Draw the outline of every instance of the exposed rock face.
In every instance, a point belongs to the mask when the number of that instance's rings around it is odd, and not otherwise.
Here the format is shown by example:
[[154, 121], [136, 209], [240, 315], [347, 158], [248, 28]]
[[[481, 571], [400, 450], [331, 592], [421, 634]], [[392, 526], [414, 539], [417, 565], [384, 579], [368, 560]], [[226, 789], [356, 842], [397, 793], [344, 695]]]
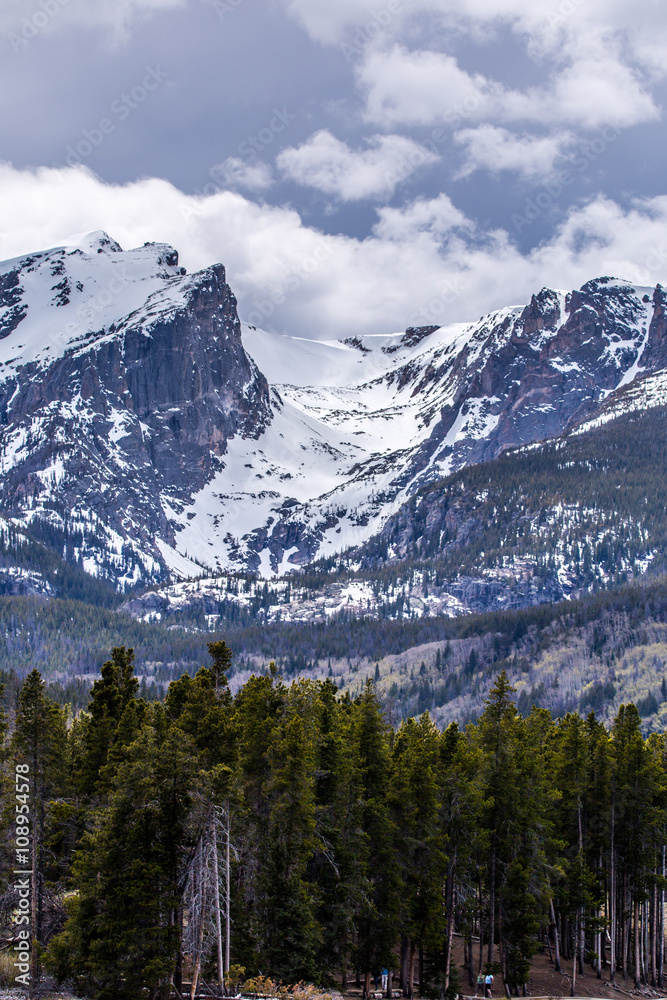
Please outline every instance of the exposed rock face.
[[[481, 327], [451, 365], [446, 364], [429, 374], [432, 380], [447, 380], [456, 387], [453, 400], [440, 411], [440, 422], [416, 461], [424, 470], [433, 464], [433, 457], [450, 457], [449, 470], [492, 458], [509, 448], [529, 444], [561, 433], [571, 424], [589, 416], [604, 397], [618, 386], [624, 374], [638, 361], [647, 338], [650, 312], [635, 288], [604, 278], [590, 282], [566, 297], [544, 288], [518, 316], [511, 313]], [[455, 423], [483, 423], [486, 433], [457, 435]], [[416, 390], [424, 388], [423, 378]]]
[[2, 511], [23, 525], [42, 524], [40, 537], [119, 586], [232, 569], [276, 574], [362, 543], [377, 534], [419, 488], [469, 464], [492, 458], [509, 448], [544, 440], [600, 413], [643, 376], [667, 366], [667, 298], [662, 288], [644, 289], [604, 277], [569, 293], [544, 289], [525, 306], [501, 310], [469, 325], [413, 328], [391, 337], [351, 337], [334, 344], [277, 336], [239, 327], [235, 300], [220, 264], [187, 277], [173, 248], [155, 243], [127, 252], [99, 232], [77, 243], [0, 264], [0, 493]]
[[[0, 443], [3, 459], [2, 505], [7, 514], [26, 520], [47, 519], [57, 531], [81, 535], [80, 557], [94, 559], [110, 576], [123, 579], [161, 577], [163, 570], [159, 541], [174, 544], [174, 527], [169, 517], [169, 504], [178, 506], [201, 488], [222, 465], [229, 439], [236, 435], [258, 438], [270, 418], [267, 382], [244, 351], [234, 298], [220, 264], [189, 278], [177, 273], [178, 256], [171, 248], [148, 248], [143, 256], [152, 256], [156, 273], [148, 282], [148, 306], [117, 317], [101, 316], [102, 326], [81, 336], [79, 327], [61, 337], [60, 354], [51, 361], [40, 355], [5, 367], [0, 389]], [[75, 250], [50, 254], [36, 266], [64, 275], [69, 288], [74, 282], [69, 258], [95, 272], [95, 264]], [[5, 309], [30, 312], [16, 291], [21, 270], [36, 269], [33, 257], [3, 276], [12, 293]], [[98, 253], [121, 253], [101, 242]], [[164, 265], [176, 273], [159, 273]]]

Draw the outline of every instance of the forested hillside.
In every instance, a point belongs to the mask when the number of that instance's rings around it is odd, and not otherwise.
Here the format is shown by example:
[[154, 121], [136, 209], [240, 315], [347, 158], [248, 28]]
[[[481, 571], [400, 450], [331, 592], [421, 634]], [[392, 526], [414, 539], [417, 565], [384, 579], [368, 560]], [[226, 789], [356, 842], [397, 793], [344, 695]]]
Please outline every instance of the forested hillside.
[[[49, 699], [37, 670], [29, 675], [19, 694], [18, 711], [4, 744], [5, 802], [13, 801], [16, 765], [26, 775], [34, 849], [35, 937], [44, 950], [32, 950], [32, 974], [42, 966], [86, 996], [124, 1000], [187, 991], [192, 980], [235, 983], [263, 974], [275, 980], [345, 985], [356, 972], [369, 990], [371, 977], [383, 966], [395, 970], [406, 996], [417, 980], [423, 996], [440, 997], [470, 987], [479, 968], [491, 971], [517, 994], [529, 979], [531, 958], [540, 947], [574, 980], [584, 972], [645, 985], [663, 984], [664, 848], [667, 841], [667, 742], [663, 734], [642, 738], [640, 717], [634, 705], [622, 706], [609, 730], [591, 715], [570, 714], [557, 721], [542, 708], [521, 717], [505, 672], [497, 676], [476, 725], [438, 730], [428, 715], [390, 728], [370, 681], [358, 697], [341, 694], [330, 680], [282, 682], [274, 670], [251, 679], [232, 696], [227, 683], [231, 652], [220, 642], [211, 645], [211, 666], [171, 684], [164, 704], [139, 699], [131, 652], [117, 648], [93, 687], [88, 711], [68, 726], [67, 714]], [[1, 856], [0, 939], [12, 947], [11, 915], [18, 898], [12, 881], [14, 825], [4, 813]], [[465, 940], [463, 968], [451, 962], [454, 933]], [[224, 931], [229, 898], [230, 936]]]
[[510, 451], [494, 461], [470, 466], [417, 492], [387, 523], [383, 530], [369, 541], [281, 578], [259, 580], [250, 576], [229, 576], [186, 582], [135, 596], [124, 606], [135, 617], [228, 629], [257, 623], [322, 621], [342, 610], [361, 618], [392, 619], [439, 615], [447, 616], [532, 606], [584, 595], [664, 572], [667, 547], [667, 509], [663, 498], [667, 465], [667, 407], [655, 407], [524, 450]]
[[[394, 723], [429, 710], [439, 725], [477, 719], [497, 671], [505, 669], [517, 689], [518, 708], [526, 714], [535, 703], [559, 717], [568, 712], [594, 710], [609, 723], [623, 701], [636, 702], [645, 732], [667, 725], [667, 693], [663, 679], [667, 665], [667, 580], [660, 578], [651, 583], [629, 585], [583, 598], [531, 608], [451, 618], [426, 617], [376, 621], [341, 613], [322, 623], [281, 623], [229, 629], [223, 634], [235, 656], [229, 682], [235, 692], [253, 673], [266, 674], [268, 663], [274, 659], [279, 675], [288, 681], [300, 676], [319, 681], [327, 678], [354, 697], [362, 692], [367, 679], [373, 679], [385, 710]], [[23, 676], [35, 666], [43, 672], [52, 698], [76, 711], [85, 706], [89, 687], [112, 645], [133, 642], [142, 693], [149, 698], [162, 697], [168, 683], [185, 672], [193, 675], [206, 658], [206, 644], [217, 635], [196, 629], [138, 622], [124, 615], [74, 602], [28, 598], [0, 598], [0, 679], [7, 685], [6, 704], [12, 709]]]
[[659, 407], [643, 413], [633, 413], [583, 433], [575, 433], [529, 449], [512, 452], [491, 463], [476, 465], [422, 490], [403, 507], [374, 541], [349, 556], [350, 563], [360, 558], [362, 567], [375, 571], [394, 566], [404, 574], [411, 562], [426, 572], [426, 584], [440, 585], [476, 577], [514, 588], [519, 601], [529, 582], [537, 598], [531, 603], [615, 585], [651, 573], [664, 572], [667, 546], [667, 510], [663, 491], [667, 466], [667, 409]]

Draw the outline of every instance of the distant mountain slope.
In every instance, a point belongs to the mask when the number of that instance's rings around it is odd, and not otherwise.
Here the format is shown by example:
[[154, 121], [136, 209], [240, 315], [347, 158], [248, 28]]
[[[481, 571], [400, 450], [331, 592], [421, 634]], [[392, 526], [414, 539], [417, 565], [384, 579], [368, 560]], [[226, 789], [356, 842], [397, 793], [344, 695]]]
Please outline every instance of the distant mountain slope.
[[461, 468], [495, 458], [509, 448], [539, 442], [579, 424], [603, 420], [667, 364], [665, 292], [603, 277], [569, 293], [544, 289], [526, 305], [506, 308], [471, 324], [413, 329], [401, 334], [327, 342], [281, 337], [239, 325], [234, 297], [221, 264], [187, 277], [172, 247], [152, 244], [125, 252], [104, 233], [94, 233], [60, 247], [0, 263], [0, 508], [20, 528], [41, 535], [58, 553], [120, 589], [230, 571], [271, 577], [354, 547], [361, 551], [420, 489]]
[[[75, 555], [88, 571], [121, 585], [164, 577], [167, 568], [163, 550], [172, 551], [175, 535], [172, 512], [180, 509], [220, 466], [228, 438], [234, 434], [259, 435], [269, 418], [268, 385], [243, 350], [235, 303], [222, 267], [213, 267], [192, 278], [185, 276], [173, 248], [155, 244], [125, 253], [104, 234], [93, 234], [74, 244], [0, 264], [0, 396], [1, 498], [4, 511], [23, 524], [45, 523], [62, 537], [63, 548], [73, 536], [81, 538]], [[186, 558], [174, 559], [187, 571], [198, 571]]]
[[362, 692], [367, 680], [373, 680], [392, 722], [429, 711], [439, 726], [454, 721], [464, 723], [482, 713], [484, 700], [500, 670], [506, 670], [517, 691], [516, 700], [521, 711], [528, 714], [533, 704], [548, 708], [556, 717], [575, 710], [586, 713], [594, 709], [600, 718], [610, 723], [622, 703], [636, 702], [648, 730], [664, 731], [667, 721], [667, 581], [663, 578], [554, 604], [518, 610], [500, 610], [454, 618], [423, 617], [380, 620], [358, 619], [344, 612], [317, 623], [285, 622], [242, 628], [229, 624], [224, 633], [235, 652], [234, 689], [273, 660], [284, 677], [328, 678], [353, 697]]
[[363, 545], [313, 565], [305, 571], [269, 582], [228, 576], [177, 584], [130, 599], [125, 608], [143, 620], [197, 621], [223, 627], [262, 621], [321, 621], [339, 614], [380, 619], [462, 614], [536, 605], [578, 596], [667, 571], [667, 506], [664, 499], [667, 474], [667, 407], [623, 415], [594, 428], [507, 453], [490, 462], [470, 466], [420, 490], [392, 515], [379, 533]]

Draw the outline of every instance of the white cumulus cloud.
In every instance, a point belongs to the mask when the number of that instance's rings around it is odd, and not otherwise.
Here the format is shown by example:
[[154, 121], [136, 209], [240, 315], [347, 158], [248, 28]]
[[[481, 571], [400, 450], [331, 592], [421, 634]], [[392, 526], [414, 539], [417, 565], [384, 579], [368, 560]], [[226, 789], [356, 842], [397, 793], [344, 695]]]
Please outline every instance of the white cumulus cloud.
[[443, 194], [433, 199], [419, 198], [404, 207], [398, 208], [386, 206], [378, 209], [379, 222], [373, 228], [374, 234], [382, 240], [402, 241], [415, 239], [420, 233], [439, 238], [457, 228], [472, 229], [471, 223], [461, 211], [457, 209], [447, 195]]
[[[355, 53], [355, 69], [367, 120], [384, 129], [415, 126], [487, 122], [496, 125], [534, 122], [558, 128], [599, 129], [609, 124], [624, 127], [657, 120], [661, 115], [654, 88], [666, 75], [667, 20], [661, 0], [637, 0], [632, 5], [622, 0], [417, 0], [395, 4], [392, 10], [370, 0], [282, 0], [285, 7], [317, 41], [338, 45]], [[494, 75], [487, 72], [483, 47], [467, 69], [445, 47], [446, 38], [468, 38], [474, 45], [482, 41], [491, 52], [509, 28], [535, 66], [541, 81], [521, 87], [503, 78], [502, 61], [494, 60]]]
[[541, 137], [514, 134], [506, 129], [485, 123], [475, 128], [459, 130], [454, 137], [456, 142], [465, 148], [466, 158], [459, 176], [468, 176], [478, 169], [484, 169], [496, 173], [506, 170], [513, 171], [531, 181], [547, 178], [553, 174], [557, 162], [561, 160], [567, 148], [573, 143], [572, 133], [558, 133]]
[[237, 189], [243, 189], [255, 192], [266, 190], [273, 184], [273, 176], [271, 168], [268, 164], [261, 162], [249, 162], [239, 157], [230, 156], [209, 170], [209, 174], [215, 183], [224, 188]]
[[99, 27], [107, 33], [107, 40], [113, 43], [124, 41], [128, 36], [131, 24], [136, 18], [186, 6], [188, 0], [45, 0], [41, 3], [28, 3], [24, 0], [3, 0], [0, 4], [0, 33], [4, 34], [15, 51], [28, 44], [38, 34], [75, 25], [90, 28]]
[[426, 125], [455, 120], [461, 114], [474, 119], [481, 117], [486, 109], [490, 110], [497, 96], [503, 89], [480, 74], [470, 74], [460, 68], [455, 58], [445, 54], [429, 51], [410, 51], [402, 45], [397, 44], [388, 49], [369, 52], [358, 73], [359, 83], [366, 96], [366, 118], [387, 128], [399, 125]]
[[410, 139], [396, 135], [376, 135], [367, 140], [367, 148], [355, 151], [331, 134], [328, 130], [321, 130], [299, 147], [287, 147], [278, 156], [276, 162], [285, 176], [299, 184], [311, 187], [345, 201], [390, 196], [398, 185], [420, 167], [433, 163], [438, 159], [437, 155]]
[[335, 337], [396, 331], [411, 325], [473, 320], [492, 308], [525, 302], [544, 285], [573, 289], [592, 277], [608, 274], [643, 283], [667, 282], [667, 195], [624, 207], [602, 197], [572, 211], [550, 239], [522, 255], [505, 229], [482, 235], [445, 197], [415, 202], [399, 211], [381, 208], [375, 233], [365, 239], [325, 234], [304, 224], [297, 211], [258, 204], [240, 194], [222, 190], [207, 197], [188, 196], [164, 180], [148, 179], [125, 185], [107, 185], [84, 169], [19, 170], [0, 164], [0, 257], [4, 258], [63, 243], [68, 233], [104, 229], [127, 249], [151, 241], [169, 242], [180, 251], [182, 263], [191, 271], [219, 261], [226, 265], [229, 282], [238, 296], [241, 318], [284, 332], [305, 336]]

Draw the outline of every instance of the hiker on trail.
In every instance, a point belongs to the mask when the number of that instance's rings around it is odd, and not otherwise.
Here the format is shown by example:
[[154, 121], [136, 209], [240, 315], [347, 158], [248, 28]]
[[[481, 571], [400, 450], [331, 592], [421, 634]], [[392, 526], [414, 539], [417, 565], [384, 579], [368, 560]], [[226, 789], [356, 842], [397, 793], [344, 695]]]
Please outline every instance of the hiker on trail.
[[388, 969], [383, 967], [381, 975], [381, 987], [383, 992], [387, 992], [388, 974]]
[[479, 996], [478, 995], [481, 989], [482, 996], [485, 996], [485, 979], [484, 974], [480, 971], [477, 977], [476, 990], [475, 997]]
[[489, 972], [485, 977], [485, 996], [489, 998], [493, 998], [493, 975]]

